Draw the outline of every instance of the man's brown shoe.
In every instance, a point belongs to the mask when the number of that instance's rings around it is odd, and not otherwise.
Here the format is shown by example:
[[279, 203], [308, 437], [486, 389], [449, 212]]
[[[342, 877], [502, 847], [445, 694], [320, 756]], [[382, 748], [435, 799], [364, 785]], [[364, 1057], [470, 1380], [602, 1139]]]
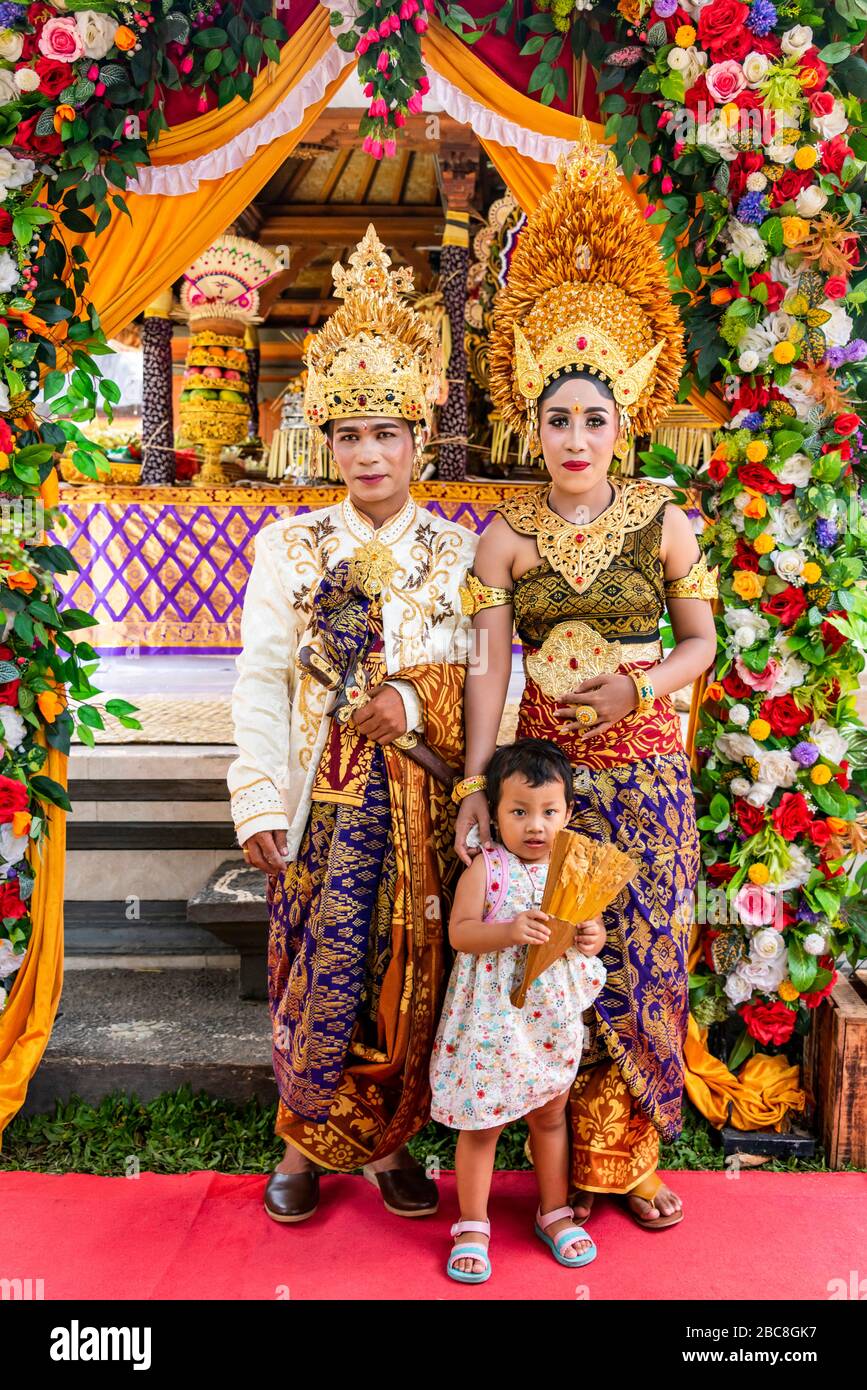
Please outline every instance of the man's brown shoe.
[[290, 1173], [272, 1172], [264, 1192], [264, 1207], [270, 1218], [281, 1223], [296, 1223], [306, 1220], [315, 1213], [319, 1200], [319, 1177], [320, 1169], [315, 1169]]
[[394, 1214], [406, 1217], [417, 1217], [435, 1214], [438, 1209], [438, 1190], [435, 1182], [426, 1176], [422, 1170], [416, 1167], [400, 1168], [376, 1172], [366, 1166], [363, 1170], [364, 1177], [379, 1188], [386, 1209]]

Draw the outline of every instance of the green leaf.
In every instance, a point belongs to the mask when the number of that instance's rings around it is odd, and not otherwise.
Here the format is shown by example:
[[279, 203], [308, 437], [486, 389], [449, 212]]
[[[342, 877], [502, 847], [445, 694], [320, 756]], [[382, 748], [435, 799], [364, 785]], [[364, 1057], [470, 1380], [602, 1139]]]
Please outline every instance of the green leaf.
[[832, 65], [839, 63], [851, 56], [854, 47], [847, 42], [833, 42], [821, 49], [818, 56], [824, 63]]
[[206, 53], [203, 63], [203, 69], [205, 73], [210, 74], [222, 63], [222, 51], [213, 49]]
[[46, 800], [69, 812], [73, 809], [67, 793], [61, 785], [47, 776], [37, 775], [31, 779], [31, 788], [34, 794], [41, 800]]
[[789, 974], [793, 985], [800, 992], [808, 991], [813, 983], [818, 966], [816, 958], [808, 954], [804, 949], [802, 942], [799, 938], [795, 937], [789, 942], [788, 951], [788, 962]]
[[199, 31], [193, 35], [193, 43], [206, 49], [221, 48], [225, 47], [228, 42], [228, 34], [226, 30], [215, 25]]

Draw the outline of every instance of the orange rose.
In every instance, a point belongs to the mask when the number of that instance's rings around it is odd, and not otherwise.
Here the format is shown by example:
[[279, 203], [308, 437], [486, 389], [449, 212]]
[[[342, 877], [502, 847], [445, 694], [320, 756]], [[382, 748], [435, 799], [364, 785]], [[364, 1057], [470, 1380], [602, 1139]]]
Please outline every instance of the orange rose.
[[704, 701], [721, 701], [725, 695], [725, 691], [723, 685], [719, 682], [711, 682], [706, 689], [704, 697]]
[[7, 584], [10, 589], [20, 589], [28, 593], [32, 592], [36, 587], [38, 582], [36, 576], [26, 571], [18, 571], [20, 572], [8, 573], [6, 580]]
[[114, 37], [114, 43], [117, 48], [123, 51], [131, 50], [135, 45], [137, 41], [137, 36], [132, 30], [125, 26], [121, 25], [116, 31]]
[[16, 836], [21, 836], [29, 834], [31, 823], [31, 816], [29, 811], [17, 811], [13, 813], [12, 822], [12, 833]]
[[40, 498], [45, 508], [49, 509], [57, 506], [59, 502], [59, 491], [57, 470], [53, 467], [51, 471], [40, 485], [39, 492]]
[[60, 133], [63, 121], [71, 122], [75, 120], [75, 108], [66, 104], [60, 104], [55, 111], [53, 121], [55, 132]]
[[763, 498], [759, 496], [753, 496], [743, 510], [743, 516], [758, 519], [763, 518], [767, 512], [767, 507]]
[[40, 712], [47, 723], [52, 723], [63, 710], [66, 703], [65, 696], [56, 689], [39, 692], [37, 696], [37, 702]]

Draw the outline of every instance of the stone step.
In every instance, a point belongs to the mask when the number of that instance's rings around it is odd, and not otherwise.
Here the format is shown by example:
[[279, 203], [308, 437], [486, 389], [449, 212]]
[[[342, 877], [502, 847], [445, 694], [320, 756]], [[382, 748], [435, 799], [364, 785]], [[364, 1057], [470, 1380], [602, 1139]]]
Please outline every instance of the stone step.
[[271, 1061], [271, 1025], [267, 1003], [239, 999], [235, 976], [224, 970], [75, 970], [66, 975], [55, 1026], [40, 1065], [30, 1083], [22, 1113], [51, 1113], [57, 1100], [64, 1103], [74, 1094], [94, 1105], [113, 1092], [122, 1092], [146, 1101], [182, 1085], [242, 1104], [254, 1097], [267, 1104], [277, 1101]]
[[139, 916], [129, 919], [130, 905], [127, 901], [97, 901], [69, 902], [64, 906], [65, 969], [145, 968], [158, 962], [168, 968], [213, 967], [228, 969], [237, 967], [239, 959], [237, 949], [219, 940], [207, 929], [187, 920], [187, 901], [145, 900], [134, 904]]

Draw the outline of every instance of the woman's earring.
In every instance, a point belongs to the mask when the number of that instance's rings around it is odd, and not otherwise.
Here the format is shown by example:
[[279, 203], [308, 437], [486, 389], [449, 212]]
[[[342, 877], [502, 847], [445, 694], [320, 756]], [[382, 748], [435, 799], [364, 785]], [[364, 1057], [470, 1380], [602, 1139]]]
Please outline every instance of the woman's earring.
[[626, 433], [620, 433], [615, 444], [613, 452], [621, 460], [628, 456], [631, 446], [631, 441]]
[[542, 454], [542, 449], [538, 426], [538, 414], [535, 400], [529, 406], [527, 414], [528, 431], [526, 437], [527, 447], [531, 457], [537, 458]]

